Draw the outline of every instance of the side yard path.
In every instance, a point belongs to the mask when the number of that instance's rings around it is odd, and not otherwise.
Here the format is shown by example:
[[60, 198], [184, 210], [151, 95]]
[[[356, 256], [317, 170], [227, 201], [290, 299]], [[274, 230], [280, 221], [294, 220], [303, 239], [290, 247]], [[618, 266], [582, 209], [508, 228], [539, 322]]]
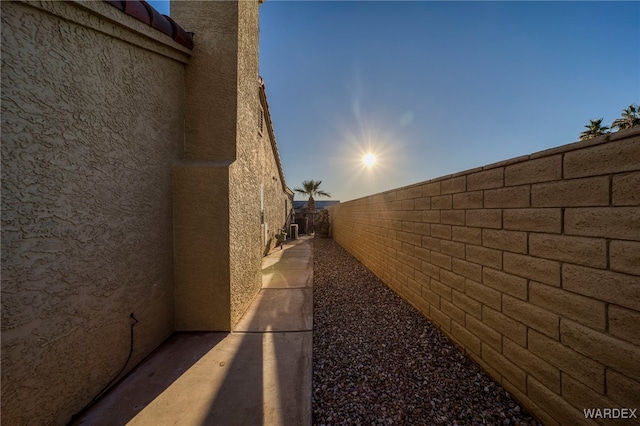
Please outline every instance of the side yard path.
[[440, 331], [411, 306], [389, 289], [356, 259], [331, 239], [313, 238], [314, 275], [313, 380], [312, 415], [314, 425], [539, 425], [500, 385], [494, 382]]

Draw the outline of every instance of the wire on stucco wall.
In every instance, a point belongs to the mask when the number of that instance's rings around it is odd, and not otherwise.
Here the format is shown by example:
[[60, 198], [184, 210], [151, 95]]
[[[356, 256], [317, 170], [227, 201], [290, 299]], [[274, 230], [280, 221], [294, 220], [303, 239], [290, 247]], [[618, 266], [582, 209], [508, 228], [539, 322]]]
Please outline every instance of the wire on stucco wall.
[[133, 321], [130, 326], [130, 347], [128, 356], [124, 364], [120, 370], [104, 388], [84, 407], [79, 411], [76, 414], [72, 415], [70, 420], [67, 424], [67, 426], [71, 425], [80, 417], [103, 395], [114, 383], [121, 375], [125, 370], [131, 358], [133, 353], [134, 341], [134, 327], [139, 321], [135, 317], [133, 312], [130, 315], [131, 320]]

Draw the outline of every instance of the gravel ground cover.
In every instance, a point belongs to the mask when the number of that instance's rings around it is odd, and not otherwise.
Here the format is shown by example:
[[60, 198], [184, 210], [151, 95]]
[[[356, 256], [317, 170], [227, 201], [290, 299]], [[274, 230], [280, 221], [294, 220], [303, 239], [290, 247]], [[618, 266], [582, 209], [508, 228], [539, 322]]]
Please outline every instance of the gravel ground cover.
[[356, 259], [331, 239], [313, 238], [314, 270], [313, 392], [312, 407], [313, 425], [540, 425], [502, 387], [494, 382], [439, 330], [416, 310], [387, 287]]

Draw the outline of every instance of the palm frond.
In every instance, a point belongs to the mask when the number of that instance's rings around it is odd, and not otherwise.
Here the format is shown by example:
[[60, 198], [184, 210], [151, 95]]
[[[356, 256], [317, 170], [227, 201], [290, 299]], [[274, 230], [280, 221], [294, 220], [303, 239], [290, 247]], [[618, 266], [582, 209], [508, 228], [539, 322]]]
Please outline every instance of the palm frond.
[[324, 191], [319, 189], [320, 185], [323, 184], [321, 180], [306, 180], [302, 182], [302, 188], [295, 188], [294, 191], [307, 196], [311, 199], [315, 196], [330, 197], [330, 194]]
[[584, 126], [587, 130], [583, 131], [580, 135], [580, 140], [582, 141], [590, 139], [608, 133], [609, 127], [602, 125], [603, 118], [599, 118], [601, 119], [595, 120], [591, 119], [589, 124]]
[[640, 125], [640, 109], [637, 105], [633, 104], [623, 110], [620, 118], [613, 121], [611, 128], [616, 128], [620, 130], [628, 129]]

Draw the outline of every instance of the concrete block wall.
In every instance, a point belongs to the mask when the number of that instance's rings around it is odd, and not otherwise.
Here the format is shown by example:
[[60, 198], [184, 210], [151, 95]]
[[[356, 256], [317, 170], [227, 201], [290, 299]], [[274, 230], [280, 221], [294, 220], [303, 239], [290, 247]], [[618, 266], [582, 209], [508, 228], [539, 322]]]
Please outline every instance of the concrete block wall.
[[640, 129], [636, 128], [588, 141], [571, 144], [332, 206], [333, 237], [388, 285], [443, 330], [464, 351], [546, 425], [590, 424], [582, 410], [590, 408], [640, 408]]

